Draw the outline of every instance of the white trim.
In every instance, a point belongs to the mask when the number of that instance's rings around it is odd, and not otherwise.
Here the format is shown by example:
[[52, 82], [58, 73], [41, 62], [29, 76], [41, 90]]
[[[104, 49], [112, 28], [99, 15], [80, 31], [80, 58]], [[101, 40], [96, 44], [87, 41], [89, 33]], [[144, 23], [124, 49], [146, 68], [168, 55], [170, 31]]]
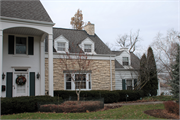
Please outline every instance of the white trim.
[[48, 52], [49, 50], [48, 55], [48, 68], [49, 68], [48, 73], [49, 77], [48, 75], [49, 83], [49, 95], [53, 97], [54, 96], [53, 81], [53, 35], [49, 34], [48, 37]]
[[[111, 56], [111, 60], [115, 60], [115, 56], [106, 54], [105, 55], [101, 54], [97, 54], [95, 55], [87, 55], [87, 59], [98, 60], [110, 60], [110, 56]], [[66, 54], [54, 53], [53, 58], [54, 59], [65, 58]], [[70, 56], [73, 60], [73, 57], [75, 59], [77, 55], [73, 54], [67, 54], [70, 55]], [[45, 58], [48, 58], [48, 56], [46, 52], [45, 54]]]
[[[91, 90], [92, 90], [92, 80], [90, 80], [91, 88], [90, 90], [89, 87], [89, 74], [90, 74], [90, 78], [91, 77], [91, 73], [86, 73], [82, 73], [82, 74], [86, 74], [86, 89], [81, 89], [82, 91]], [[71, 74], [69, 73], [64, 73], [64, 90], [65, 90], [69, 91], [68, 90], [70, 91], [73, 90], [75, 90], [75, 83], [74, 82], [76, 81], [74, 81], [71, 79], [71, 90], [69, 89], [67, 90], [66, 87], [66, 74]], [[73, 73], [72, 72], [71, 77], [73, 77], [74, 80], [75, 80], [75, 75], [80, 73]], [[77, 90], [79, 90], [78, 88]], [[88, 80], [88, 81], [87, 82], [87, 80]]]
[[11, 66], [11, 68], [20, 69], [27, 69], [32, 67], [30, 66]]
[[1, 21], [4, 20], [10, 20], [20, 22], [26, 22], [31, 23], [42, 24], [54, 26], [55, 24], [56, 23], [48, 22], [40, 21], [32, 20], [24, 19], [16, 18], [8, 17], [0, 16]]
[[[68, 40], [62, 35], [58, 36], [55, 40], [54, 38], [54, 48], [56, 49], [57, 53], [64, 53], [68, 52], [69, 54], [69, 49], [68, 51], [69, 47], [69, 40]], [[58, 51], [57, 47], [59, 46], [57, 44], [59, 43], [65, 43], [65, 51]]]
[[[3, 61], [3, 32], [4, 31], [0, 30], [0, 90], [2, 90], [2, 74], [3, 72], [2, 73]], [[0, 93], [0, 97], [2, 97], [2, 91]], [[1, 21], [0, 24], [1, 26]]]

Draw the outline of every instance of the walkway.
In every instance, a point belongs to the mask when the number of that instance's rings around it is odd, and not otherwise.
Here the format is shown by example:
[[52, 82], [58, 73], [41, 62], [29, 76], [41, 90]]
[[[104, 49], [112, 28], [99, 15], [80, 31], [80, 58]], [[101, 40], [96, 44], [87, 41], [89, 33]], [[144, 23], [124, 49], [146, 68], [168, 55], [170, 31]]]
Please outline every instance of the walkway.
[[165, 102], [163, 101], [155, 101], [151, 102], [144, 102], [130, 103], [118, 103], [108, 104], [104, 104], [104, 106], [110, 106], [123, 105], [139, 105], [152, 104], [159, 104]]

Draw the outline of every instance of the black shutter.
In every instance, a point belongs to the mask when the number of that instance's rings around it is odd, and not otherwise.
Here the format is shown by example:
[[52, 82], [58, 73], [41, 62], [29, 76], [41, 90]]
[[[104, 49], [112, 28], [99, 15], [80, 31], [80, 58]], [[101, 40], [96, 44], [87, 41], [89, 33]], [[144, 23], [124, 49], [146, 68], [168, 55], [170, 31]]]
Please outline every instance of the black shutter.
[[8, 38], [8, 54], [14, 54], [14, 36], [13, 35], [9, 35]]
[[122, 86], [123, 90], [126, 90], [126, 86], [125, 79], [122, 79]]
[[35, 72], [30, 72], [30, 96], [35, 96]]
[[137, 79], [134, 79], [134, 88], [138, 87], [137, 86]]
[[12, 96], [12, 78], [13, 80], [12, 72], [8, 72], [6, 76], [6, 97], [7, 97], [11, 98]]
[[28, 55], [34, 55], [34, 37], [28, 37]]

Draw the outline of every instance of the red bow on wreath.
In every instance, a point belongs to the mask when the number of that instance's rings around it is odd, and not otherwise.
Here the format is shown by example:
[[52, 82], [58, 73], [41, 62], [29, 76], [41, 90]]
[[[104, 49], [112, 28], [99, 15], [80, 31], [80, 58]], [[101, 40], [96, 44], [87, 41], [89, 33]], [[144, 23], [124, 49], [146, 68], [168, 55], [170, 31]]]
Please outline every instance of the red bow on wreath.
[[26, 82], [26, 78], [25, 77], [21, 75], [22, 76], [18, 76], [16, 79], [16, 84], [20, 85], [24, 85]]

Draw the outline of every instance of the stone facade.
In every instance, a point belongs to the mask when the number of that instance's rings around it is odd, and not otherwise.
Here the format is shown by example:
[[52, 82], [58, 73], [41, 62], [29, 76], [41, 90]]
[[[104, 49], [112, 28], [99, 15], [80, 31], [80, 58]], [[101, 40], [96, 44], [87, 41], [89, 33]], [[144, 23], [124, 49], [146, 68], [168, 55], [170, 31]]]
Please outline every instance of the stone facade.
[[[90, 60], [92, 65], [90, 69], [88, 69], [92, 71], [91, 76], [92, 86], [92, 90], [111, 90], [111, 86], [110, 69], [110, 60]], [[53, 76], [54, 80], [54, 90], [64, 90], [64, 75], [63, 70], [67, 70], [61, 66], [64, 66], [60, 63], [60, 59], [56, 58], [54, 58], [53, 61], [54, 66], [53, 67], [54, 72]], [[45, 62], [45, 90], [48, 90], [48, 60], [46, 57]], [[115, 90], [115, 63], [113, 59], [112, 62], [112, 90]], [[77, 67], [78, 69], [77, 65], [74, 65], [74, 68], [71, 67], [70, 69], [73, 70], [78, 70]], [[69, 60], [68, 63], [70, 66], [73, 62], [73, 60]]]

